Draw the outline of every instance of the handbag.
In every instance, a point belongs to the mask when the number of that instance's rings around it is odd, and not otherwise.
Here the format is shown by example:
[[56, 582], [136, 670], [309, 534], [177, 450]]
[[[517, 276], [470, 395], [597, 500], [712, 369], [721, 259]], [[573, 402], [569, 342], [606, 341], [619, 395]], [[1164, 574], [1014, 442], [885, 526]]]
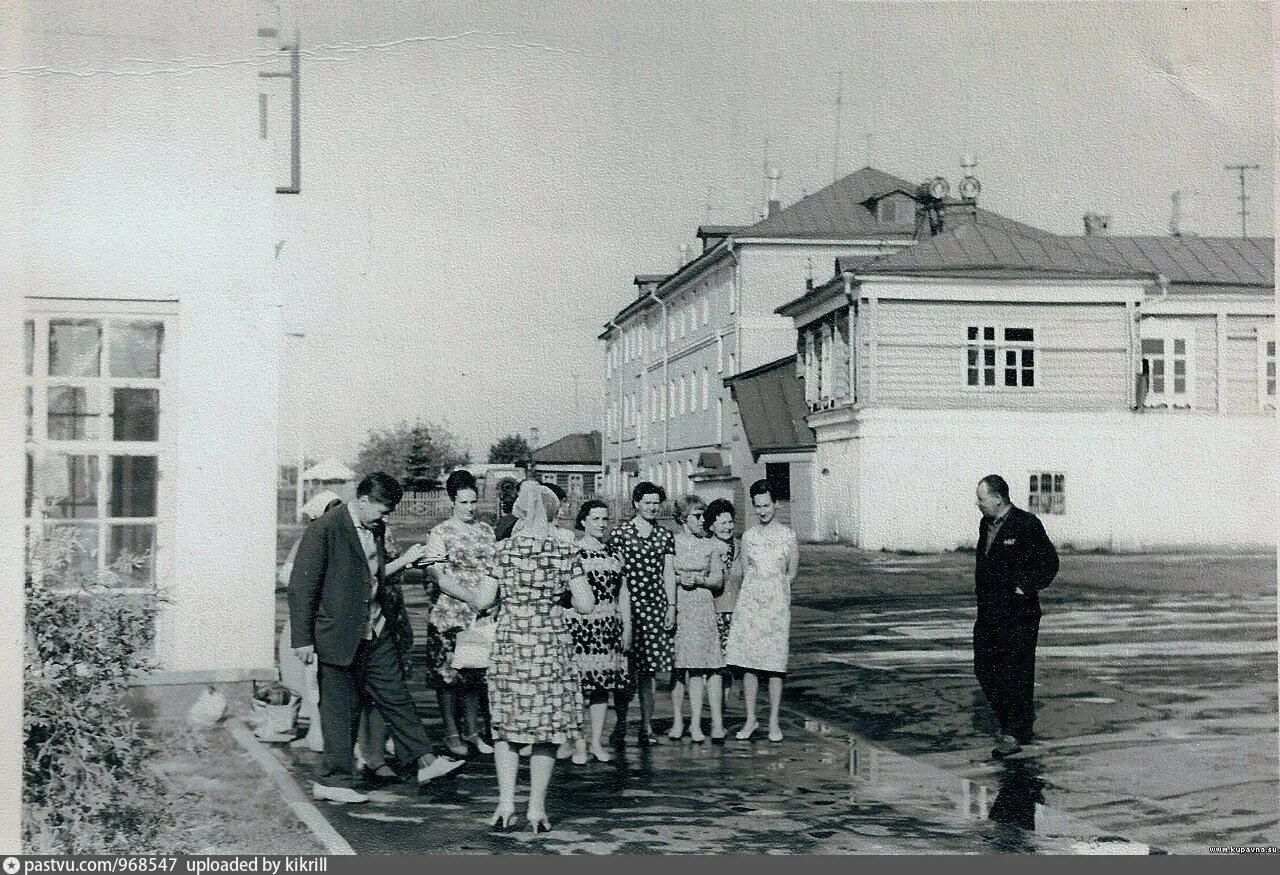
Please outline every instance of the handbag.
[[481, 617], [475, 620], [469, 627], [458, 632], [451, 664], [454, 669], [486, 669], [490, 667], [491, 653], [495, 637], [496, 623], [494, 619]]

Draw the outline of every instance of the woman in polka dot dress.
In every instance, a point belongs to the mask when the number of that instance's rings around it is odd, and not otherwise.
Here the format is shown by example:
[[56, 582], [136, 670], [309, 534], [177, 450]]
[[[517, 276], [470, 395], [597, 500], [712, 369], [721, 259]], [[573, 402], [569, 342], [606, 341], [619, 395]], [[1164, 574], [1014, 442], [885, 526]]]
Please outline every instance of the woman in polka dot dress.
[[[608, 551], [620, 559], [624, 583], [629, 595], [631, 611], [631, 645], [629, 653], [630, 670], [639, 689], [641, 705], [641, 726], [638, 740], [642, 746], [662, 742], [655, 736], [651, 725], [655, 695], [655, 675], [673, 669], [673, 632], [675, 624], [675, 540], [672, 532], [656, 522], [658, 511], [666, 496], [663, 488], [643, 480], [633, 489], [632, 498], [635, 515], [633, 519], [618, 526], [610, 535], [607, 545]], [[619, 745], [624, 742], [630, 696], [625, 694], [614, 696], [618, 720], [610, 741]]]

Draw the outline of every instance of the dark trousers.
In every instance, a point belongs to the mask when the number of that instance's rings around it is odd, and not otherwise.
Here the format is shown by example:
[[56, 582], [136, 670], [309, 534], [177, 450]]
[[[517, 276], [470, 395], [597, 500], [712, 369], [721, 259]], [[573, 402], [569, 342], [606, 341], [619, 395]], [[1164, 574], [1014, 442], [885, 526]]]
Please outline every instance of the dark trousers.
[[994, 620], [981, 618], [975, 623], [973, 642], [975, 675], [997, 719], [1002, 733], [1011, 735], [1024, 742], [1031, 738], [1034, 719], [1034, 689], [1035, 655], [1040, 617], [1034, 615], [1014, 618], [1005, 617]]
[[386, 633], [361, 643], [349, 667], [320, 662], [318, 669], [320, 695], [319, 708], [324, 745], [322, 776], [331, 776], [338, 782], [349, 781], [354, 771], [353, 751], [363, 702], [368, 701], [382, 714], [395, 741], [398, 755], [411, 761], [431, 751], [431, 744], [408, 691], [399, 653], [392, 636]]

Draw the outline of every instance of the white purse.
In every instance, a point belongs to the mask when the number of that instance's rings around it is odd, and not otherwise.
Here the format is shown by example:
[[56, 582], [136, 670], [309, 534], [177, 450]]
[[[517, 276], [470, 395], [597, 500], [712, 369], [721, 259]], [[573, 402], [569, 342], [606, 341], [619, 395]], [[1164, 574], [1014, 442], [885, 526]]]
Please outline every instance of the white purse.
[[495, 637], [496, 621], [490, 618], [477, 618], [469, 627], [460, 631], [456, 637], [455, 648], [451, 664], [454, 669], [486, 669], [490, 667], [491, 653]]

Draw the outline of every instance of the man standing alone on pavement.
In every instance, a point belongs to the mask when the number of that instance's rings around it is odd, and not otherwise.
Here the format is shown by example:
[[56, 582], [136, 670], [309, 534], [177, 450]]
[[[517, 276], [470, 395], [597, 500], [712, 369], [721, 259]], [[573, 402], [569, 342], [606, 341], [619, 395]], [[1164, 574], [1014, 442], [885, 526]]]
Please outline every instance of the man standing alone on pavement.
[[976, 556], [975, 584], [977, 611], [973, 642], [975, 675], [999, 723], [999, 736], [992, 756], [1003, 757], [1018, 753], [1032, 739], [1035, 654], [1041, 613], [1038, 592], [1051, 584], [1059, 569], [1059, 558], [1038, 517], [1011, 505], [1007, 481], [998, 475], [987, 475], [977, 486], [977, 506], [982, 512]]
[[431, 745], [406, 686], [401, 656], [395, 641], [395, 618], [384, 615], [390, 610], [392, 577], [413, 563], [442, 561], [443, 557], [427, 556], [423, 546], [415, 544], [389, 563], [381, 523], [403, 496], [401, 486], [390, 476], [377, 471], [360, 481], [354, 502], [328, 510], [306, 528], [295, 558], [288, 593], [293, 649], [304, 662], [319, 659], [320, 715], [324, 746], [324, 763], [320, 779], [312, 787], [315, 798], [342, 803], [364, 802], [369, 798], [355, 788], [353, 747], [363, 701], [371, 701], [388, 724], [401, 757], [417, 761], [419, 784], [459, 768], [464, 761], [431, 755]]

